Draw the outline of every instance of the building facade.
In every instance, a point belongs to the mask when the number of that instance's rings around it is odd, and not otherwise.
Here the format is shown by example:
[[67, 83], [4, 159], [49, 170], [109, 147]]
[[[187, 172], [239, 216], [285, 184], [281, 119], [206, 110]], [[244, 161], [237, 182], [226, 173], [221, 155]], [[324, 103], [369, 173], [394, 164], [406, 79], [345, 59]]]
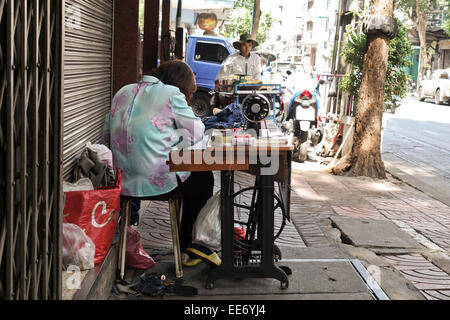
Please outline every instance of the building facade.
[[300, 43], [301, 35], [302, 20], [304, 16], [303, 8], [302, 4], [303, 0], [299, 1], [295, 0], [285, 0], [277, 1], [270, 0], [261, 2], [261, 9], [263, 14], [271, 12], [274, 21], [271, 30], [267, 38], [266, 44], [263, 47], [264, 50], [271, 52], [277, 56], [279, 61], [293, 61], [300, 62], [302, 55]]
[[271, 11], [274, 18], [274, 24], [270, 33], [265, 49], [272, 52], [277, 55], [279, 60], [297, 62], [302, 62], [307, 71], [329, 72], [331, 67], [332, 49], [335, 32], [336, 13], [339, 0], [327, 0], [323, 1], [315, 0], [289, 0], [271, 1], [263, 1], [262, 8], [263, 13]]

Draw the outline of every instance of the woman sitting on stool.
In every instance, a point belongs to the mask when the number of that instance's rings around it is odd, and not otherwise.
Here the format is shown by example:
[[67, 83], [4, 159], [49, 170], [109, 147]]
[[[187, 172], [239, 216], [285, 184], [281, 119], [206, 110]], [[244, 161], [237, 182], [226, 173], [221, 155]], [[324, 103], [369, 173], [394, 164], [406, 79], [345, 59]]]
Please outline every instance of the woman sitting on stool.
[[[115, 165], [122, 170], [122, 195], [136, 197], [148, 197], [167, 194], [176, 191], [182, 193], [182, 219], [180, 227], [180, 242], [181, 252], [188, 252], [189, 256], [183, 254], [183, 265], [188, 266], [196, 265], [203, 260], [219, 266], [221, 262], [217, 254], [208, 248], [192, 244], [192, 228], [201, 209], [213, 195], [214, 179], [212, 172], [184, 172], [174, 173], [170, 172], [168, 162], [170, 153], [180, 142], [194, 144], [202, 140], [204, 136], [204, 126], [201, 120], [195, 116], [189, 104], [190, 100], [197, 89], [194, 74], [188, 65], [181, 61], [170, 61], [162, 64], [151, 76], [144, 76], [141, 82], [123, 87], [114, 97], [111, 110], [106, 119], [106, 139], [110, 144]], [[134, 223], [138, 221], [139, 202], [131, 206], [134, 213]]]

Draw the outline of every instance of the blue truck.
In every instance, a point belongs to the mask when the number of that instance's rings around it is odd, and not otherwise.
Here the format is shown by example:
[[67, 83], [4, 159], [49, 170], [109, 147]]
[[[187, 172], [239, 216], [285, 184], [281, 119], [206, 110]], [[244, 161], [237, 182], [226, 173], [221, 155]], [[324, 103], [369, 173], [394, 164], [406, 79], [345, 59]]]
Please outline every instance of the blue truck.
[[186, 61], [194, 72], [196, 79], [198, 89], [193, 98], [191, 103], [195, 114], [200, 117], [210, 116], [212, 112], [210, 103], [211, 97], [210, 92], [214, 90], [215, 86], [215, 80], [217, 75], [220, 70], [222, 62], [231, 54], [235, 52], [235, 49], [227, 39], [219, 37], [203, 36], [189, 36], [186, 54]]

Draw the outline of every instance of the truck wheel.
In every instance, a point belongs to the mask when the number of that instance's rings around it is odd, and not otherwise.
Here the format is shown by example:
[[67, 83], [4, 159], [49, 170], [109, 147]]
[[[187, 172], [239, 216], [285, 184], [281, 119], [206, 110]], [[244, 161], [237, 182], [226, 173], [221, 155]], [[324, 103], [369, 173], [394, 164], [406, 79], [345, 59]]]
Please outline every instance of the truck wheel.
[[419, 87], [418, 96], [419, 94], [419, 101], [423, 101], [422, 102], [426, 99], [425, 98], [423, 94], [423, 88], [421, 87]]
[[211, 98], [210, 97], [207, 93], [203, 92], [198, 92], [193, 95], [192, 102], [191, 101], [193, 111], [196, 116], [201, 118], [204, 117], [210, 116], [212, 113], [210, 102]]
[[437, 89], [435, 93], [435, 97], [434, 95], [435, 100], [435, 104], [437, 105], [441, 105], [442, 103], [441, 99], [440, 98], [440, 89]]

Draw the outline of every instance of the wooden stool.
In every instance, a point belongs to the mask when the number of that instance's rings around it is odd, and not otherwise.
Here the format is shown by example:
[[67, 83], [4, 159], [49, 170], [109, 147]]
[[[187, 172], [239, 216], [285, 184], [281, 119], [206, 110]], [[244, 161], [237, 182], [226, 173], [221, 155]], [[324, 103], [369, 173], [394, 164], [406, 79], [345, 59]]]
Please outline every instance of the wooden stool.
[[140, 201], [154, 201], [169, 202], [169, 208], [172, 236], [175, 263], [176, 278], [183, 278], [182, 261], [179, 240], [179, 231], [180, 207], [182, 195], [177, 192], [172, 192], [161, 196], [141, 197], [121, 196], [121, 209], [122, 219], [120, 227], [119, 258], [119, 262], [120, 278], [123, 279], [125, 274], [126, 238], [127, 240], [127, 228], [130, 222], [131, 212], [131, 200]]

